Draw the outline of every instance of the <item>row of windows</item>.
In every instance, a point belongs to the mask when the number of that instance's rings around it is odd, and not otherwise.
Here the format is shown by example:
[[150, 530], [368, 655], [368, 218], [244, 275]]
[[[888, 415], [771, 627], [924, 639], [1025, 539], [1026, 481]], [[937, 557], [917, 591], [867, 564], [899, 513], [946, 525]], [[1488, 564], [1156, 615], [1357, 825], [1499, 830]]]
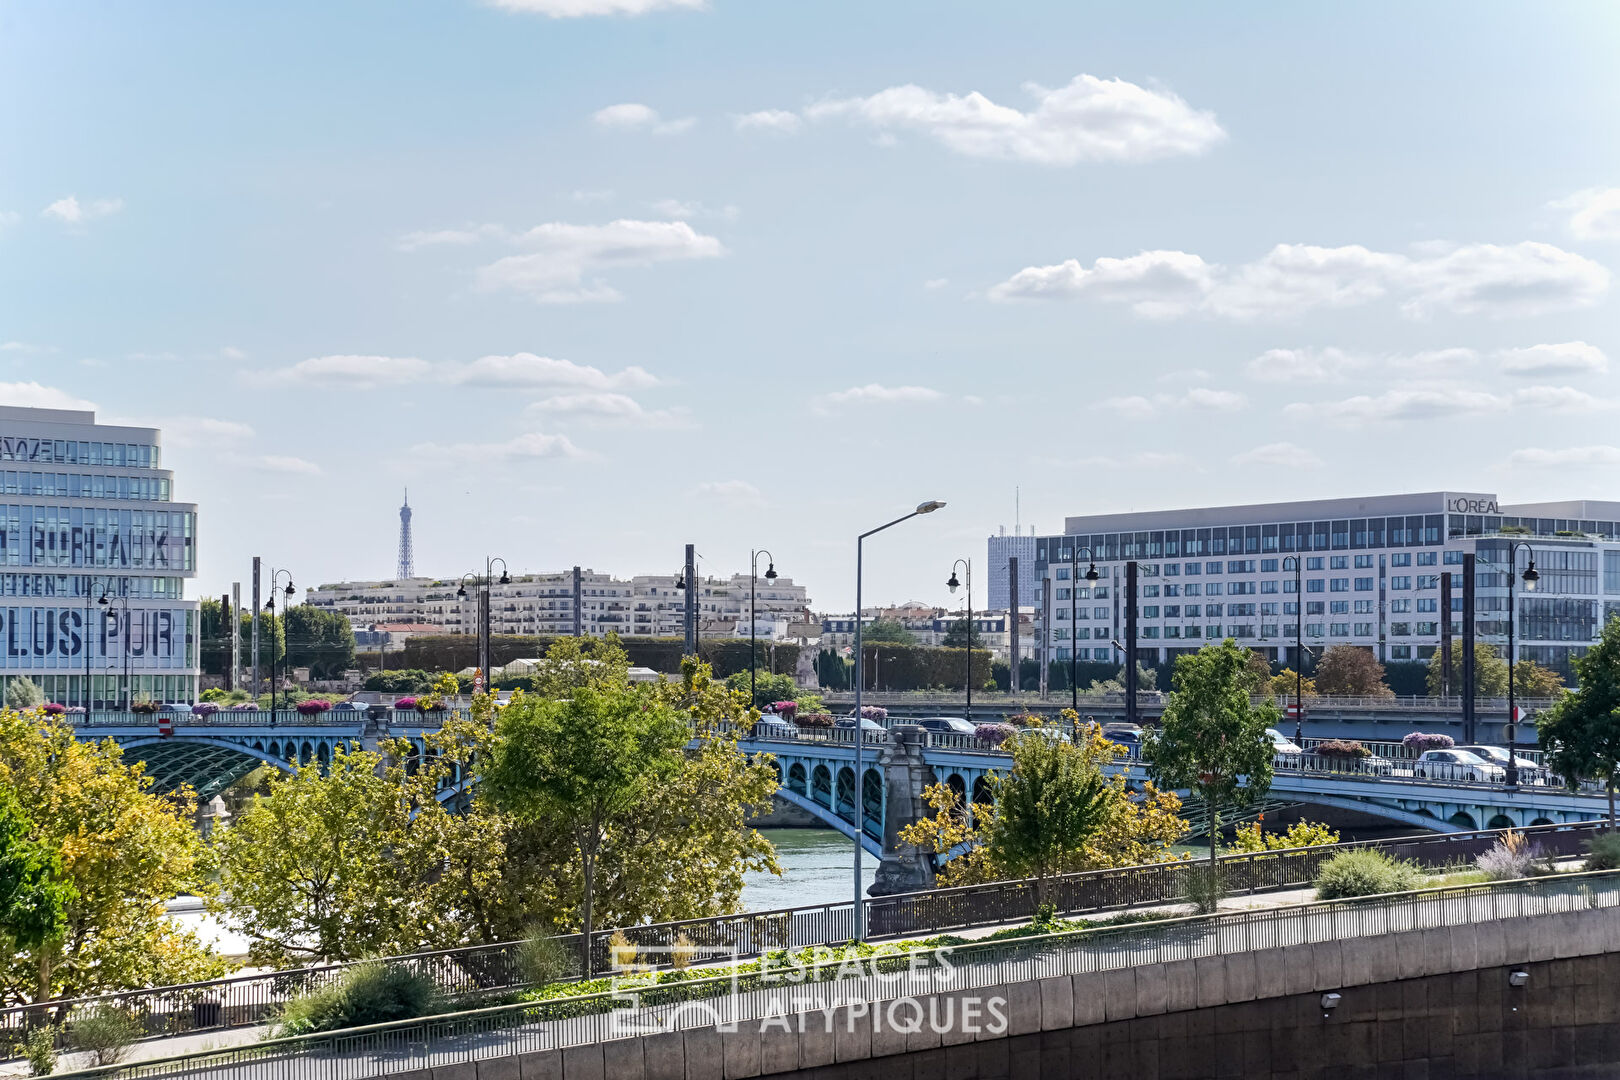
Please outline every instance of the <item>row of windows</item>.
[[0, 504], [0, 562], [10, 565], [111, 567], [123, 569], [152, 569], [184, 572], [194, 569], [194, 545], [195, 515], [189, 512], [105, 509], [98, 508], [13, 506]]
[[149, 468], [159, 467], [159, 452], [157, 447], [148, 445], [8, 436], [0, 436], [0, 460], [37, 463], [76, 464], [82, 465]]
[[1183, 556], [1236, 555], [1429, 545], [1440, 545], [1445, 522], [1442, 514], [1397, 517], [1100, 534], [1044, 539], [1037, 541], [1037, 558], [1055, 563], [1088, 557], [1098, 560], [1177, 558]]
[[137, 501], [170, 501], [170, 479], [162, 476], [114, 476], [95, 474], [39, 472], [17, 472], [8, 470], [0, 474], [4, 494], [39, 497], [101, 498]]
[[111, 576], [68, 574], [0, 573], [0, 595], [15, 597], [74, 597], [94, 600], [103, 595], [136, 599], [182, 599], [183, 579], [177, 577]]

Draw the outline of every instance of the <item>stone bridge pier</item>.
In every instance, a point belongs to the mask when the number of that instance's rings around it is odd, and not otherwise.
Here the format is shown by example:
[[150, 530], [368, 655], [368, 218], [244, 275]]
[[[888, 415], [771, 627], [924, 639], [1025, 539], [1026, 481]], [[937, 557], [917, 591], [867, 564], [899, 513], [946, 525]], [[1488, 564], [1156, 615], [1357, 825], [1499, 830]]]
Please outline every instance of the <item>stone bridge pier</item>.
[[880, 760], [883, 768], [885, 799], [883, 854], [869, 895], [880, 896], [924, 890], [934, 886], [934, 873], [931, 855], [915, 846], [904, 843], [899, 834], [906, 827], [930, 815], [923, 798], [924, 789], [934, 781], [933, 771], [923, 758], [927, 744], [926, 731], [920, 726], [905, 724], [891, 728], [889, 742]]

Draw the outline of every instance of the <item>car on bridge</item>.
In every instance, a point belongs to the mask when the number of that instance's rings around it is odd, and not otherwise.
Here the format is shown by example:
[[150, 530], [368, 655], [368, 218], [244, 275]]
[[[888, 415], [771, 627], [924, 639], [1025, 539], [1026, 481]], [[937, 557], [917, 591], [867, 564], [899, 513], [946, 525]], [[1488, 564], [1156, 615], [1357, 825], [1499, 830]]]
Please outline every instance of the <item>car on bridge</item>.
[[928, 731], [941, 734], [955, 734], [971, 736], [976, 733], [976, 725], [963, 718], [955, 717], [923, 717], [912, 722]]
[[751, 730], [752, 737], [778, 740], [798, 738], [798, 730], [797, 726], [773, 714], [762, 714]]
[[[887, 727], [869, 718], [861, 720], [861, 731], [868, 732], [886, 733]], [[835, 720], [834, 727], [844, 729], [853, 729], [855, 725], [855, 717], [850, 715], [840, 717]]]
[[1455, 781], [1478, 781], [1501, 782], [1505, 779], [1505, 769], [1469, 751], [1456, 748], [1426, 751], [1415, 760], [1413, 770], [1416, 777]]
[[[1510, 755], [1504, 747], [1479, 744], [1470, 744], [1454, 748], [1476, 755], [1490, 763], [1503, 767], [1504, 773], [1509, 762]], [[1520, 779], [1521, 783], [1543, 784], [1547, 782], [1547, 769], [1528, 758], [1514, 754], [1511, 761], [1521, 773]]]
[[1266, 731], [1267, 736], [1272, 740], [1275, 754], [1286, 754], [1299, 755], [1303, 753], [1302, 749], [1277, 729], [1271, 728]]

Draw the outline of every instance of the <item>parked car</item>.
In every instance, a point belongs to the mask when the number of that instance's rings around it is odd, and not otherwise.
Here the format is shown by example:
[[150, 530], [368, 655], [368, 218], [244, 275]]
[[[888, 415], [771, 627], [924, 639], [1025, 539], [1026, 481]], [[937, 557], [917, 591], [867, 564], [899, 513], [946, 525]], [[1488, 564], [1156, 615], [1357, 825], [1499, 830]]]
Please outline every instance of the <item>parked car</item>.
[[1271, 727], [1266, 733], [1272, 740], [1275, 754], [1302, 754], [1303, 750], [1277, 729]]
[[1466, 750], [1453, 748], [1426, 751], [1414, 762], [1414, 773], [1417, 777], [1446, 780], [1503, 782], [1506, 769]]
[[1055, 742], [1069, 742], [1068, 734], [1060, 727], [1026, 727], [1019, 730], [1015, 738], [1027, 737], [1042, 738]]
[[[887, 729], [882, 724], [870, 719], [863, 719], [861, 723], [861, 729], [866, 732], [886, 733]], [[856, 719], [852, 716], [845, 716], [835, 719], [835, 728], [853, 729]]]
[[172, 712], [191, 713], [193, 706], [189, 703], [174, 703], [163, 703], [158, 706], [159, 711]]
[[970, 736], [974, 735], [976, 726], [965, 719], [957, 717], [924, 717], [913, 722], [929, 731], [944, 734], [957, 734]]
[[1143, 740], [1142, 730], [1138, 725], [1123, 723], [1107, 723], [1102, 726], [1102, 734], [1104, 738], [1130, 748], [1139, 748]]
[[363, 713], [367, 711], [368, 706], [364, 702], [345, 701], [341, 701], [333, 704], [331, 711], [336, 712], [358, 712]]
[[762, 714], [752, 729], [752, 735], [757, 738], [780, 739], [796, 739], [798, 735], [798, 728], [793, 724], [773, 714]]
[[[1479, 744], [1455, 747], [1455, 749], [1471, 753], [1490, 763], [1504, 767], [1504, 773], [1509, 761], [1509, 753], [1504, 747]], [[1544, 767], [1530, 759], [1516, 754], [1512, 756], [1513, 763], [1521, 772], [1528, 771], [1540, 778], [1544, 779]], [[1521, 781], [1527, 779], [1521, 776]]]

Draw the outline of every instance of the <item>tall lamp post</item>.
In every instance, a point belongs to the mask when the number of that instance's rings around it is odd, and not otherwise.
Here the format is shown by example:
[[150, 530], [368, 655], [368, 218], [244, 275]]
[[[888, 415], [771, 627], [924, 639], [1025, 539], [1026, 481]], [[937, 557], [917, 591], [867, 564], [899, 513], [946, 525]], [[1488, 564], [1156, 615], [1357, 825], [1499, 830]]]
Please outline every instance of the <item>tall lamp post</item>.
[[1071, 572], [1070, 576], [1071, 608], [1070, 632], [1071, 636], [1070, 658], [1071, 705], [1078, 721], [1077, 650], [1077, 596], [1079, 575], [1078, 566], [1079, 551], [1085, 550], [1089, 565], [1084, 578], [1089, 582], [1095, 582], [1100, 578], [1095, 564], [1092, 548], [1075, 546], [1070, 548], [1071, 558]]
[[1517, 557], [1520, 547], [1529, 553], [1528, 564], [1522, 575], [1526, 592], [1536, 591], [1540, 573], [1536, 569], [1533, 550], [1528, 542], [1518, 541], [1510, 547], [1508, 582], [1508, 720], [1506, 728], [1508, 761], [1506, 765], [1504, 778], [1506, 786], [1515, 787], [1518, 783], [1517, 757], [1515, 752], [1517, 711], [1515, 696], [1514, 668], [1516, 653], [1514, 629], [1516, 620], [1516, 604], [1514, 596], [1514, 578], [1517, 572]]
[[82, 630], [85, 667], [85, 709], [87, 718], [93, 710], [93, 701], [91, 663], [91, 598], [95, 591], [96, 585], [100, 581], [104, 600], [111, 585], [110, 578], [87, 577], [85, 587], [85, 607], [84, 624]]
[[966, 612], [967, 638], [965, 672], [964, 681], [966, 697], [964, 719], [971, 721], [972, 654], [973, 642], [973, 614], [971, 580], [971, 559], [958, 559], [953, 565], [951, 575], [946, 584], [953, 595], [963, 583], [957, 579], [956, 568], [963, 568], [966, 581]]
[[[129, 679], [129, 647], [128, 640], [130, 629], [129, 604], [127, 595], [121, 595], [118, 599], [123, 609], [123, 622], [118, 634], [123, 651], [123, 711], [128, 711], [130, 706]], [[110, 613], [112, 603], [104, 583], [103, 593], [98, 602], [102, 606], [104, 614]]]
[[913, 512], [858, 535], [855, 625], [855, 703], [854, 729], [855, 809], [852, 928], [854, 940], [863, 940], [865, 935], [865, 911], [862, 896], [862, 886], [863, 784], [862, 750], [863, 738], [862, 693], [863, 685], [862, 634], [862, 582], [864, 539], [919, 515], [931, 513], [945, 506], [943, 501], [931, 500], [919, 504]]
[[774, 568], [774, 555], [767, 550], [751, 551], [750, 618], [750, 706], [757, 707], [758, 703], [755, 695], [756, 643], [757, 626], [755, 609], [757, 580], [758, 580], [757, 559], [760, 554], [768, 556], [768, 567], [764, 576], [768, 580], [775, 580], [778, 575]]
[[1296, 676], [1295, 707], [1296, 730], [1294, 743], [1302, 748], [1302, 728], [1303, 714], [1302, 697], [1303, 657], [1304, 653], [1303, 636], [1303, 623], [1302, 560], [1297, 556], [1290, 556], [1283, 559], [1282, 568], [1287, 571], [1291, 561], [1295, 580], [1296, 630], [1295, 663]]
[[486, 683], [486, 690], [491, 681], [490, 666], [490, 610], [491, 606], [490, 591], [493, 579], [493, 565], [498, 562], [503, 568], [498, 584], [507, 585], [511, 581], [505, 560], [499, 557], [486, 557], [486, 572], [481, 578], [475, 573], [463, 574], [456, 596], [459, 600], [467, 598], [466, 583], [471, 578], [480, 592], [481, 606], [477, 615], [478, 653], [478, 669]]
[[[284, 653], [286, 646], [286, 613], [290, 609], [295, 590], [289, 570], [273, 570], [270, 576], [269, 595], [265, 605], [266, 609], [270, 614], [272, 635], [274, 631], [276, 585], [280, 576], [285, 575], [287, 579], [284, 595], [286, 599], [283, 608], [282, 633], [282, 647], [280, 652]], [[278, 670], [278, 651], [274, 646], [274, 640], [272, 636], [271, 661], [271, 725], [276, 724], [276, 694], [279, 681]]]

